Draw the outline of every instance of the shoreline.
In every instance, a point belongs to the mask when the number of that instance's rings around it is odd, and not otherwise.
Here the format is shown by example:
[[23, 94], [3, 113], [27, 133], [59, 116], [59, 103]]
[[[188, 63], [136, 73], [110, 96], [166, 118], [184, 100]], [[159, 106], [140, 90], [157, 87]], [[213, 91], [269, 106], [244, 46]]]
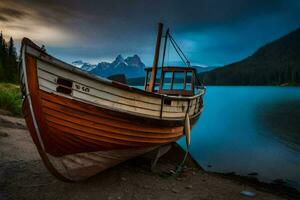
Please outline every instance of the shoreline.
[[[281, 182], [277, 183], [273, 182], [270, 183], [261, 181], [256, 177], [247, 176], [239, 175], [234, 172], [226, 173], [207, 171], [202, 168], [200, 164], [198, 164], [196, 160], [189, 154], [188, 159], [190, 160], [188, 164], [188, 165], [192, 165], [191, 164], [196, 166], [205, 173], [209, 174], [210, 175], [218, 177], [232, 180], [238, 183], [239, 184], [246, 184], [250, 186], [255, 188], [255, 189], [275, 194], [279, 196], [281, 196], [285, 198], [296, 198], [294, 199], [300, 198], [300, 191], [292, 187], [285, 185]], [[173, 147], [178, 148], [182, 153], [182, 155], [184, 155], [185, 151], [181, 146], [175, 143], [174, 142]]]
[[254, 179], [236, 175], [204, 171], [190, 156], [187, 158], [183, 172], [175, 176], [172, 172], [176, 169], [176, 165], [182, 161], [185, 152], [178, 144], [174, 144], [172, 149], [158, 161], [157, 165], [153, 172], [150, 170], [151, 162], [156, 152], [151, 152], [140, 157], [129, 160], [90, 178], [85, 181], [73, 183], [65, 183], [56, 179], [46, 170], [28, 133], [23, 119], [0, 115], [0, 199], [77, 199], [189, 199], [248, 199], [249, 197], [241, 194], [242, 191], [250, 191], [256, 193], [251, 199], [295, 199], [300, 198], [300, 193], [294, 189], [284, 186], [264, 183]]

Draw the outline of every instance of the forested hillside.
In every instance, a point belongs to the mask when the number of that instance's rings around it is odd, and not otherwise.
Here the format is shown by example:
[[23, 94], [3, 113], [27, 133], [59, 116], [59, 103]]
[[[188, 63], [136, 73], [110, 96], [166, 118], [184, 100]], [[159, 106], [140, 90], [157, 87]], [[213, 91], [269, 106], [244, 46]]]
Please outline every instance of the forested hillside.
[[242, 61], [227, 65], [208, 72], [199, 74], [205, 85], [300, 85], [300, 28], [285, 36], [266, 45], [257, 50], [255, 53]]

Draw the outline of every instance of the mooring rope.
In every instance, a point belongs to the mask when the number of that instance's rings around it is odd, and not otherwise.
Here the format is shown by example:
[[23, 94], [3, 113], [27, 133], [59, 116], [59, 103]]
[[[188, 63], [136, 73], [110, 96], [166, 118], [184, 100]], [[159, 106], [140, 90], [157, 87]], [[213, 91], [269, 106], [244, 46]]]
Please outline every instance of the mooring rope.
[[186, 137], [186, 148], [184, 157], [180, 164], [179, 164], [176, 166], [175, 175], [176, 176], [182, 172], [184, 165], [189, 154], [190, 137], [190, 122], [188, 112], [187, 112], [184, 123], [185, 123], [184, 130]]

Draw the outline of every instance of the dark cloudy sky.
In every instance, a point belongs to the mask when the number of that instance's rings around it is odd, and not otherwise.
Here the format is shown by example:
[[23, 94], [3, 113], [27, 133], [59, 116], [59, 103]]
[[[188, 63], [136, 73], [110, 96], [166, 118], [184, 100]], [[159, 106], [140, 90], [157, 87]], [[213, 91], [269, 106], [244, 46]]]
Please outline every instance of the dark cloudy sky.
[[[80, 59], [94, 63], [101, 60], [111, 60], [119, 54], [127, 55], [138, 54], [147, 65], [151, 65], [153, 61], [156, 27], [157, 22], [161, 21], [171, 28], [173, 35], [187, 55], [193, 64], [216, 65], [221, 65], [238, 60], [252, 53], [260, 46], [300, 27], [300, 0], [294, 0], [169, 0], [67, 0], [63, 1], [47, 0], [0, 0], [0, 28], [6, 37], [13, 36], [18, 42], [23, 37], [28, 37], [38, 44], [44, 44], [50, 53], [68, 62]], [[168, 58], [169, 63], [179, 60], [170, 50]]]

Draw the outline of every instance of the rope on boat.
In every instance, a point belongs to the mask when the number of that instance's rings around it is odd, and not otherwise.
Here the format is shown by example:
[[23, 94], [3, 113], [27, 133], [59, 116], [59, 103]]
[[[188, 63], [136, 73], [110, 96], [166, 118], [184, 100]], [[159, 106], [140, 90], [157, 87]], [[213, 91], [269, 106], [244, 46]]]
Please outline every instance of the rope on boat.
[[[166, 33], [165, 40], [163, 55], [162, 64], [162, 68], [164, 65], [164, 64], [166, 48], [167, 43], [166, 42], [168, 39], [169, 37], [169, 40], [174, 48], [176, 52], [180, 58], [181, 60], [188, 68], [191, 67], [191, 64], [189, 60], [182, 50], [178, 44], [175, 40], [170, 33], [169, 28]], [[195, 75], [197, 81], [200, 86], [203, 86], [203, 84], [199, 79], [197, 75]]]
[[189, 146], [191, 141], [190, 132], [191, 128], [190, 130], [190, 121], [188, 113], [187, 112], [185, 119], [184, 134], [185, 132], [186, 138], [186, 148], [184, 157], [181, 163], [178, 165], [176, 167], [175, 175], [177, 175], [182, 172], [184, 165], [188, 155], [189, 155]]
[[181, 59], [184, 64], [186, 64], [189, 68], [190, 66], [190, 62], [185, 55], [179, 46], [170, 33], [168, 33], [168, 35], [170, 39], [171, 43], [173, 46], [175, 50]]

